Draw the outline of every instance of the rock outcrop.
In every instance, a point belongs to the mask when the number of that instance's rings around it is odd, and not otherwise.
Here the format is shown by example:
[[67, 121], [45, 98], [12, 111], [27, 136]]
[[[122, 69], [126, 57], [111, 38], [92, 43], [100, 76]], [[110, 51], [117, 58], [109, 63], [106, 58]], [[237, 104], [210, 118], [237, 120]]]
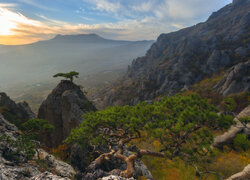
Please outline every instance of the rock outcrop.
[[[44, 160], [47, 164], [49, 169], [53, 169], [53, 172], [59, 176], [61, 177], [72, 178], [76, 173], [72, 166], [64, 162], [59, 160], [54, 156], [48, 153], [42, 149], [38, 149], [39, 153], [40, 159]], [[36, 159], [37, 155], [37, 153], [35, 156]]]
[[0, 107], [6, 108], [7, 111], [18, 118], [24, 120], [32, 119], [35, 118], [35, 114], [32, 111], [27, 102], [16, 103], [7, 96], [6, 93], [2, 93], [4, 92], [0, 93]]
[[[139, 101], [150, 100], [162, 95], [172, 95], [183, 90], [189, 89], [189, 87], [214, 74], [221, 72], [222, 69], [228, 69], [234, 66], [235, 70], [243, 67], [242, 65], [249, 60], [250, 54], [250, 41], [249, 37], [250, 19], [250, 0], [238, 0], [224, 7], [210, 16], [207, 21], [178, 31], [166, 34], [161, 34], [156, 41], [147, 52], [145, 56], [137, 58], [128, 69], [128, 71], [124, 78], [114, 84], [112, 88], [107, 89], [107, 91], [100, 93], [96, 99], [100, 98], [105, 102], [104, 106], [114, 105], [135, 104]], [[224, 94], [228, 94], [248, 89], [246, 84], [247, 78], [242, 78], [236, 80], [236, 84], [230, 86], [230, 82], [226, 84], [222, 83], [216, 87], [223, 90], [219, 91]], [[238, 90], [232, 87], [237, 85], [241, 88]], [[238, 76], [233, 76], [231, 80], [235, 80]], [[235, 66], [240, 63], [244, 63], [239, 67]], [[244, 68], [248, 67], [245, 63]], [[223, 88], [224, 84], [226, 89]], [[244, 71], [243, 73], [248, 73]]]
[[[25, 180], [31, 179], [38, 180], [46, 179], [61, 180], [68, 180], [73, 177], [76, 173], [73, 168], [69, 165], [61, 161], [56, 159], [54, 156], [47, 153], [43, 150], [39, 148], [40, 160], [41, 160], [48, 165], [48, 170], [56, 174], [56, 175], [49, 173], [43, 173], [40, 171], [39, 164], [35, 163], [36, 157], [38, 156], [34, 156], [34, 159], [30, 162], [24, 161], [24, 156], [21, 151], [18, 155], [19, 155], [19, 164], [15, 159], [7, 158], [6, 155], [6, 151], [14, 150], [9, 148], [16, 148], [7, 145], [5, 141], [0, 140], [0, 180], [18, 180], [16, 179]], [[13, 140], [17, 140], [18, 136], [20, 135], [18, 130], [16, 126], [10, 123], [0, 114], [0, 138], [6, 135]]]
[[29, 179], [32, 180], [70, 180], [69, 178], [61, 177], [58, 176], [46, 171], [46, 172], [39, 174]]
[[136, 180], [133, 178], [125, 178], [118, 176], [111, 175], [109, 176], [98, 179], [99, 180]]
[[250, 179], [250, 164], [248, 165], [243, 169], [244, 170], [238, 173], [233, 175], [226, 180], [246, 180]]
[[250, 116], [250, 104], [249, 106], [245, 108], [242, 112], [237, 115], [234, 120], [236, 123], [236, 124], [231, 126], [229, 130], [223, 134], [216, 137], [214, 140], [213, 146], [216, 147], [224, 147], [222, 146], [231, 143], [234, 138], [235, 138], [237, 134], [243, 132], [248, 135], [250, 135], [250, 124], [247, 124], [246, 127], [239, 121], [239, 118], [246, 117], [246, 116]]
[[72, 82], [67, 80], [62, 80], [54, 90], [49, 94], [47, 98], [42, 104], [39, 109], [38, 118], [47, 119], [54, 127], [54, 132], [50, 136], [44, 137], [43, 141], [47, 146], [51, 147], [55, 147], [59, 145], [69, 134], [71, 129], [79, 125], [82, 120], [82, 114], [90, 111], [97, 110], [92, 104], [85, 96], [80, 87], [76, 85]]
[[221, 79], [215, 87], [215, 88], [219, 93], [225, 96], [230, 94], [242, 92], [249, 92], [250, 90], [250, 59], [249, 61], [242, 63], [240, 63], [234, 66], [227, 71], [222, 80]]

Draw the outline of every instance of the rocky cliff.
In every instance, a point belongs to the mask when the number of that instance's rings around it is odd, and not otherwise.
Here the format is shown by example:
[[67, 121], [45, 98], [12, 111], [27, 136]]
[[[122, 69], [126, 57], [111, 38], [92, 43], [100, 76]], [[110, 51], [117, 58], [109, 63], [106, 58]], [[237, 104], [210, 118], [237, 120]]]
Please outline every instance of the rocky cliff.
[[[3, 111], [7, 112], [2, 114], [5, 115], [6, 113], [6, 116], [10, 115], [10, 114], [17, 117], [18, 118], [22, 120], [26, 120], [35, 118], [35, 115], [31, 110], [27, 102], [21, 102], [16, 104], [11, 98], [4, 93], [0, 93], [0, 106], [2, 110]], [[4, 117], [8, 120], [9, 120], [8, 117]]]
[[[22, 151], [17, 151], [15, 145], [9, 143], [10, 141], [17, 142], [17, 140], [20, 135], [18, 128], [14, 125], [10, 123], [0, 114], [0, 180], [18, 180], [16, 179], [25, 180], [31, 179], [40, 180], [45, 179], [64, 180], [68, 180], [74, 176], [75, 172], [73, 168], [69, 165], [61, 161], [57, 160], [54, 156], [47, 153], [43, 150], [39, 148], [40, 160], [45, 164], [43, 165], [47, 164], [47, 171], [53, 172], [54, 174], [46, 172], [42, 173], [42, 168], [36, 160], [37, 154], [33, 159], [29, 161], [25, 161], [25, 153]], [[11, 139], [7, 141], [3, 138], [7, 136]], [[15, 154], [12, 153], [15, 152]]]
[[[206, 22], [202, 23], [174, 32], [166, 34], [161, 34], [156, 41], [147, 52], [145, 56], [137, 58], [128, 69], [126, 76], [112, 87], [101, 93], [105, 95], [104, 99], [106, 105], [134, 104], [143, 100], [149, 100], [161, 95], [171, 95], [186, 89], [205, 78], [217, 73], [224, 69], [228, 69], [234, 66], [234, 71], [239, 68], [237, 64], [247, 62], [250, 57], [250, 20], [250, 0], [234, 0], [232, 3], [213, 13]], [[249, 73], [244, 71], [246, 73], [239, 73], [237, 76], [231, 75], [233, 79], [225, 79], [216, 87], [219, 92], [226, 95], [232, 93], [243, 90], [249, 91]], [[234, 77], [237, 81], [230, 83], [225, 81], [233, 81]], [[245, 70], [249, 67], [245, 64]]]
[[67, 80], [62, 80], [54, 90], [49, 94], [47, 98], [42, 104], [39, 109], [38, 118], [45, 119], [49, 121], [54, 127], [54, 131], [50, 137], [44, 137], [43, 141], [47, 146], [51, 147], [55, 147], [59, 145], [69, 134], [71, 129], [79, 125], [82, 120], [82, 113], [88, 112], [96, 109], [92, 104], [85, 96], [80, 87], [76, 85], [72, 82]]

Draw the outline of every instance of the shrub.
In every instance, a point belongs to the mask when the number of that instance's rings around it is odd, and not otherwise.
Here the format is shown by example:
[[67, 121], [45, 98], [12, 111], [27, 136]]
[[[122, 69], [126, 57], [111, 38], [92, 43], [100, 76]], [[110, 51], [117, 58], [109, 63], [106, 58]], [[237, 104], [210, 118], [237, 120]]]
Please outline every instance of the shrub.
[[13, 138], [8, 135], [5, 134], [0, 137], [0, 141], [2, 146], [3, 152], [3, 157], [4, 157], [9, 160], [14, 161], [18, 163], [22, 162], [26, 162], [26, 161], [31, 159], [35, 154], [35, 149], [34, 151], [35, 145], [35, 144], [31, 139], [27, 137], [22, 135], [20, 136], [16, 139]]
[[227, 97], [225, 98], [224, 98], [221, 104], [223, 110], [227, 112], [233, 112], [234, 111], [236, 107], [236, 103], [233, 98]]
[[238, 148], [245, 150], [248, 150], [250, 147], [250, 142], [245, 134], [238, 134], [234, 140], [234, 145], [237, 149]]

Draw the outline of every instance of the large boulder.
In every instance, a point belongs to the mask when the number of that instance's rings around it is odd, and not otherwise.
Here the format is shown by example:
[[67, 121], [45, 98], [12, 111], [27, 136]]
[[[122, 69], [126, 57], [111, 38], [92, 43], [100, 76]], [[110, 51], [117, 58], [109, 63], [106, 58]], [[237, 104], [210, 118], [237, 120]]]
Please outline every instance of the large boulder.
[[38, 114], [38, 118], [45, 119], [49, 121], [54, 127], [54, 131], [51, 135], [47, 135], [41, 140], [49, 147], [55, 147], [62, 143], [62, 142], [69, 134], [71, 129], [75, 127], [81, 123], [82, 119], [82, 114], [87, 112], [97, 110], [92, 104], [86, 97], [79, 86], [70, 81], [66, 80], [62, 80], [53, 91], [49, 94], [47, 98], [42, 104], [39, 109]]

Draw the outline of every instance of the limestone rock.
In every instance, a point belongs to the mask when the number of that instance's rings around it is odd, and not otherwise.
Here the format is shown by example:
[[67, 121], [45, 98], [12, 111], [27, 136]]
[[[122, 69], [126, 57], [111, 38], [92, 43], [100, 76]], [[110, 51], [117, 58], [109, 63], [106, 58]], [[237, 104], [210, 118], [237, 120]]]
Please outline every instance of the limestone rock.
[[248, 123], [246, 128], [238, 119], [242, 117], [249, 116], [250, 116], [250, 105], [244, 109], [234, 120], [235, 122], [236, 120], [236, 125], [232, 125], [228, 131], [221, 135], [217, 136], [214, 140], [213, 146], [216, 147], [221, 147], [229, 143], [235, 138], [238, 133], [243, 132], [247, 134], [248, 135], [250, 135], [250, 123], [249, 125]]
[[224, 96], [235, 93], [244, 92], [249, 92], [250, 90], [250, 60], [244, 63], [240, 63], [234, 66], [228, 70], [221, 81], [219, 81], [215, 88], [219, 93], [224, 95]]
[[100, 178], [97, 180], [136, 180], [133, 178], [125, 178], [118, 176], [111, 175], [106, 177]]
[[73, 82], [66, 80], [62, 80], [53, 91], [49, 94], [47, 98], [42, 104], [39, 109], [38, 118], [47, 119], [54, 127], [54, 131], [50, 137], [44, 137], [43, 141], [47, 146], [51, 147], [55, 147], [62, 143], [62, 142], [69, 134], [71, 129], [79, 125], [82, 120], [82, 113], [91, 111], [97, 109], [88, 100], [83, 93], [79, 86], [75, 85]]
[[243, 169], [244, 170], [238, 173], [233, 175], [226, 180], [249, 180], [250, 178], [250, 164], [249, 164]]
[[6, 93], [2, 93], [4, 92], [0, 93], [0, 106], [7, 108], [8, 112], [16, 116], [20, 119], [26, 120], [31, 119], [32, 119], [36, 116], [35, 115], [31, 110], [27, 102], [17, 103], [19, 104], [17, 104], [6, 95]]
[[[45, 160], [45, 161], [48, 165], [50, 169], [53, 169], [53, 172], [57, 174], [59, 176], [63, 177], [72, 178], [76, 173], [72, 166], [64, 162], [59, 160], [54, 156], [48, 153], [42, 149], [39, 149], [39, 153], [40, 159]], [[37, 157], [37, 155], [34, 156]]]
[[46, 171], [46, 172], [39, 174], [29, 179], [32, 180], [70, 180], [69, 178], [61, 177], [58, 176]]

